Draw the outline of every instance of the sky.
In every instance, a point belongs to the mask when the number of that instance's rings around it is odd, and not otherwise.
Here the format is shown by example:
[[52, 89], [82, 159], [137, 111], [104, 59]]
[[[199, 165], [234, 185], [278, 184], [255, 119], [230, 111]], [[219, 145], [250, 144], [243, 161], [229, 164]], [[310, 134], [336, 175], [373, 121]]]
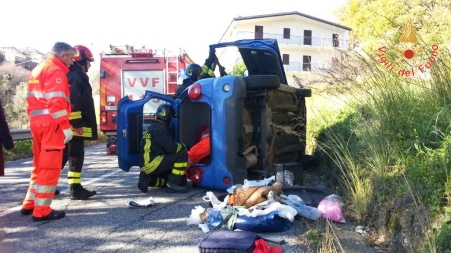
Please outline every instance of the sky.
[[200, 0], [160, 0], [156, 1], [144, 0], [128, 0], [124, 1], [114, 0], [105, 1], [99, 0], [77, 0], [72, 2], [57, 0], [15, 0], [0, 2], [0, 46], [29, 47], [35, 48], [43, 53], [47, 53], [56, 41], [62, 41], [74, 45], [81, 44], [89, 47], [96, 57], [102, 50], [109, 52], [109, 45], [132, 45], [136, 48], [147, 47], [145, 48], [176, 50], [183, 48], [195, 62], [203, 62], [208, 55], [208, 45], [218, 43], [221, 37], [234, 17], [296, 11], [333, 22], [339, 22], [333, 13], [336, 8], [344, 4], [345, 0], [279, 0], [275, 1], [261, 0], [230, 0], [226, 1]]

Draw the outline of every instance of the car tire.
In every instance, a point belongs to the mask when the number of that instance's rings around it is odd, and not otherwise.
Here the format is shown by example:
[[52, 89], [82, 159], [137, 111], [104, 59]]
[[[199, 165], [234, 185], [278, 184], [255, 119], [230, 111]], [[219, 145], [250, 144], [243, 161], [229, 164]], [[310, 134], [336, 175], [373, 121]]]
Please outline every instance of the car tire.
[[243, 77], [244, 80], [246, 84], [247, 89], [249, 90], [270, 89], [276, 89], [280, 87], [280, 81], [279, 76], [273, 75], [255, 75], [253, 76], [249, 76]]
[[299, 97], [311, 97], [312, 93], [311, 89], [297, 88], [296, 91], [296, 96]]

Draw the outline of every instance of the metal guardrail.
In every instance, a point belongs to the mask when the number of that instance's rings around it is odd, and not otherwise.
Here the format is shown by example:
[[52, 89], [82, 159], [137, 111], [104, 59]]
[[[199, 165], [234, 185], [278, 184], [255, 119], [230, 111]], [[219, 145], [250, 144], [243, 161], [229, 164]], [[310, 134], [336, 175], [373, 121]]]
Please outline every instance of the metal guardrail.
[[21, 140], [25, 140], [32, 139], [32, 137], [30, 129], [10, 129], [10, 132], [13, 140], [16, 141]]

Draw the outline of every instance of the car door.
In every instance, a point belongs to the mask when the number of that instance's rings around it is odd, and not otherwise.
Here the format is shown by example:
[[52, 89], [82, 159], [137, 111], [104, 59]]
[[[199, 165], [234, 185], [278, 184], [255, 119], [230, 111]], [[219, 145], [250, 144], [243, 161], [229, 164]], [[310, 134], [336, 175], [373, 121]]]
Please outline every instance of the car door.
[[[143, 109], [146, 103], [151, 102], [151, 100], [158, 100], [162, 103], [165, 102], [170, 103], [177, 112], [179, 111], [179, 101], [170, 96], [150, 91], [146, 91], [142, 99], [136, 100], [130, 100], [130, 98], [126, 96], [121, 99], [118, 104], [117, 141], [118, 164], [121, 169], [128, 172], [132, 166], [139, 166], [139, 161], [140, 143], [146, 126], [145, 121], [146, 118], [150, 118], [154, 115], [143, 115]], [[174, 138], [178, 138], [178, 125], [178, 121], [175, 117], [173, 120], [173, 126], [177, 131], [174, 131]]]

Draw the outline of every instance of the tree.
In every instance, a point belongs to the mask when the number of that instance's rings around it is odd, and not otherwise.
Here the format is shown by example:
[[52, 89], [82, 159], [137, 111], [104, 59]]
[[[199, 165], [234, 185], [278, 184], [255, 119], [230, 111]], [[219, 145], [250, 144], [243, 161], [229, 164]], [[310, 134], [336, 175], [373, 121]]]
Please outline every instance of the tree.
[[228, 71], [228, 74], [231, 75], [240, 76], [244, 76], [244, 73], [246, 69], [246, 67], [243, 61], [242, 60], [238, 62], [233, 66], [231, 71]]
[[363, 48], [373, 50], [384, 41], [390, 43], [398, 43], [405, 25], [409, 19], [412, 21], [417, 37], [426, 44], [437, 44], [442, 46], [449, 43], [449, 36], [451, 29], [450, 25], [451, 21], [451, 4], [449, 0], [348, 0], [346, 5], [337, 11], [341, 23], [352, 28], [351, 35], [351, 45], [356, 45], [364, 43]]
[[2, 99], [6, 115], [6, 119], [10, 125], [11, 128], [23, 128], [27, 126], [28, 118], [26, 112], [26, 88], [29, 71], [21, 67], [8, 62], [4, 62], [4, 63], [0, 65], [0, 92]]

